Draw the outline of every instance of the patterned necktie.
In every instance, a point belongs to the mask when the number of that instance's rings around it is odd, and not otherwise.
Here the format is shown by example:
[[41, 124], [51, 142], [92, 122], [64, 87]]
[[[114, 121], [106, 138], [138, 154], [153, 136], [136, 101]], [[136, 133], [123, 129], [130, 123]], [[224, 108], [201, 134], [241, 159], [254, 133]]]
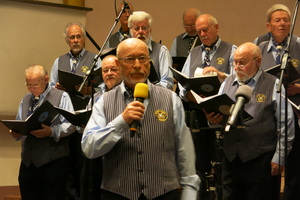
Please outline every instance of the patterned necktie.
[[281, 54], [282, 46], [281, 45], [277, 45], [276, 48], [276, 56], [275, 54], [276, 65], [281, 64]]
[[39, 97], [32, 97], [31, 100], [31, 104], [29, 108], [29, 110], [27, 114], [27, 117], [31, 115], [33, 113], [37, 106], [39, 102]]
[[195, 40], [196, 36], [194, 36], [192, 37], [191, 35], [190, 40], [187, 52], [188, 55], [192, 49], [192, 48], [194, 45]]
[[205, 55], [204, 59], [203, 66], [204, 67], [210, 66], [211, 62], [209, 56], [211, 49], [208, 47], [206, 47], [205, 50]]
[[78, 57], [76, 58], [72, 57], [72, 61], [73, 65], [72, 63], [72, 68], [71, 72], [74, 73], [76, 73], [76, 69], [78, 61]]

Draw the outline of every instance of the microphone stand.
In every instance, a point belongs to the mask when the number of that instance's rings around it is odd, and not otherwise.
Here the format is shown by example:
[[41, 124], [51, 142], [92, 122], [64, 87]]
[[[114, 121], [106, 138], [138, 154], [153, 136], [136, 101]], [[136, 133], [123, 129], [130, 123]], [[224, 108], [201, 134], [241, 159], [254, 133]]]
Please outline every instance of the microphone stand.
[[[89, 70], [87, 71], [83, 81], [80, 86], [78, 90], [78, 92], [81, 92], [82, 89], [88, 80], [91, 80], [92, 93], [91, 96], [91, 109], [93, 108], [94, 100], [94, 79], [93, 75], [94, 69], [99, 58], [102, 53], [104, 48], [111, 36], [113, 31], [118, 23], [121, 16], [124, 11], [129, 8], [129, 6], [124, 0], [123, 2], [124, 6], [123, 6], [121, 11], [117, 17], [116, 18], [114, 23], [105, 40], [101, 48], [99, 50], [99, 47], [93, 39], [92, 40], [90, 36], [87, 32], [87, 36], [96, 47], [99, 51], [97, 55], [95, 57], [89, 68]], [[94, 191], [93, 184], [93, 178], [92, 176], [93, 164], [92, 160], [87, 160], [89, 171], [88, 169], [88, 174], [87, 176], [89, 180], [88, 181], [88, 190], [89, 188], [88, 194], [88, 198], [86, 199], [92, 200], [93, 198], [93, 189]]]
[[116, 18], [114, 23], [105, 40], [105, 41], [102, 46], [100, 50], [96, 56], [95, 57], [91, 65], [90, 66], [88, 71], [87, 71], [83, 81], [81, 84], [80, 89], [79, 87], [78, 92], [81, 92], [82, 89], [85, 84], [90, 77], [94, 70], [96, 64], [99, 58], [102, 53], [104, 48], [111, 36], [113, 31], [115, 28], [122, 14], [125, 10], [126, 9], [128, 9], [128, 5], [124, 0], [124, 7], [123, 5], [122, 10]]
[[[294, 29], [298, 11], [299, 5], [299, 0], [296, 0], [293, 16], [291, 25], [290, 34], [288, 38], [287, 45], [285, 52], [282, 58], [281, 64], [281, 68], [280, 77], [278, 84], [277, 93], [281, 93], [282, 82], [284, 82], [284, 87], [286, 88], [285, 93], [285, 99], [284, 97], [285, 105], [285, 142], [284, 144], [285, 154], [284, 156], [285, 162], [287, 165], [287, 148], [288, 130], [287, 123], [288, 119], [288, 115], [287, 111], [288, 111], [287, 107], [288, 103], [287, 89], [288, 85], [289, 74], [287, 64], [288, 66], [288, 59], [290, 58], [289, 53], [290, 46], [291, 44], [291, 40], [293, 36]], [[286, 192], [287, 188], [287, 182], [285, 178], [284, 192]], [[285, 174], [285, 177], [287, 177], [287, 171], [285, 166], [284, 170]], [[280, 193], [280, 189], [281, 181], [280, 179], [279, 181], [279, 195]], [[278, 177], [281, 179], [280, 176]], [[278, 116], [281, 117], [281, 116], [282, 115]]]

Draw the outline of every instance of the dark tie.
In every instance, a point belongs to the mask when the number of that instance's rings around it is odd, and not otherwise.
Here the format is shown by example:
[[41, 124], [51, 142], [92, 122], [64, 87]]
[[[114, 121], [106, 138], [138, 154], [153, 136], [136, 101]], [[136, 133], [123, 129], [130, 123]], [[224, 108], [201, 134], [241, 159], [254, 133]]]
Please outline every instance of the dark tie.
[[31, 104], [29, 108], [29, 110], [27, 116], [30, 116], [35, 110], [37, 106], [39, 101], [39, 97], [32, 97], [31, 100]]
[[73, 62], [72, 67], [71, 73], [72, 71], [72, 73], [76, 73], [76, 69], [78, 60], [78, 56], [77, 58], [72, 57], [72, 64]]
[[277, 45], [276, 48], [276, 56], [275, 54], [276, 65], [280, 64], [281, 62], [281, 54], [282, 46], [281, 45]]
[[209, 56], [211, 49], [208, 47], [206, 47], [205, 50], [205, 55], [204, 60], [203, 67], [206, 67], [211, 65], [211, 62]]
[[188, 55], [192, 49], [193, 45], [194, 47], [195, 38], [197, 37], [193, 36], [195, 37], [190, 37], [190, 40], [187, 52]]

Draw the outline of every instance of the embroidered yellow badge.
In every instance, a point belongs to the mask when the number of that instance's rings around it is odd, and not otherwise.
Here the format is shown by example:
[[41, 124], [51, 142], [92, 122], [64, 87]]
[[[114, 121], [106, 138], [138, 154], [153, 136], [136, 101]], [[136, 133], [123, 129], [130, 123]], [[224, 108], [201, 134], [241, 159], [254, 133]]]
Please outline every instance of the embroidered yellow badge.
[[163, 122], [167, 120], [168, 119], [168, 115], [166, 111], [159, 109], [157, 110], [156, 110], [154, 114], [155, 114], [155, 115], [158, 120], [158, 121]]
[[266, 101], [266, 96], [263, 94], [257, 94], [256, 97], [257, 102], [260, 102], [261, 103]]
[[218, 65], [222, 65], [225, 61], [225, 59], [220, 57], [218, 58], [217, 59], [217, 63]]

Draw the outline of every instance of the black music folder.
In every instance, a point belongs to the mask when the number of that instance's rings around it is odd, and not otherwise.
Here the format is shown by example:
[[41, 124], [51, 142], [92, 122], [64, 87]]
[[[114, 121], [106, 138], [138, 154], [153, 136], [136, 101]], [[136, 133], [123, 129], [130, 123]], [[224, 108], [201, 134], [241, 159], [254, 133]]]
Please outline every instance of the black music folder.
[[53, 107], [62, 115], [72, 124], [76, 126], [79, 126], [84, 127], [87, 123], [90, 117], [92, 110], [90, 109], [85, 109], [79, 110], [72, 112], [68, 111], [58, 107]]
[[[191, 91], [197, 102], [198, 103], [190, 103], [190, 107], [198, 109], [203, 109], [208, 113], [214, 112], [215, 113], [219, 113], [223, 115], [223, 119], [220, 123], [220, 125], [225, 126], [227, 122], [230, 115], [230, 110], [231, 106], [235, 103], [227, 94], [215, 95], [208, 97], [202, 98], [193, 91]], [[243, 111], [242, 115], [243, 119], [243, 123], [254, 118], [248, 113], [244, 110]]]
[[188, 57], [172, 57], [173, 64], [172, 65], [173, 68], [179, 71], [182, 71], [182, 69], [184, 65], [187, 58]]
[[[300, 75], [297, 70], [293, 66], [291, 62], [289, 62], [287, 63], [288, 73], [288, 83], [292, 83], [299, 82], [300, 80]], [[278, 78], [279, 78], [281, 70], [281, 64], [279, 64], [265, 70], [264, 71], [277, 77]]]
[[50, 102], [46, 100], [37, 108], [36, 109], [34, 113], [29, 116], [26, 120], [1, 120], [1, 121], [6, 127], [15, 132], [21, 133], [22, 135], [26, 135], [30, 134], [30, 131], [35, 130], [42, 129], [41, 124], [46, 124], [44, 125], [50, 126], [55, 120], [59, 115], [59, 113], [53, 106]]
[[[85, 77], [71, 72], [59, 69], [58, 72], [58, 77], [59, 83], [63, 85], [66, 90], [66, 92], [72, 93], [76, 93], [78, 92], [75, 88], [76, 85], [81, 85]], [[93, 78], [95, 86], [97, 86], [103, 82], [102, 75], [101, 67], [99, 68], [93, 72]]]
[[177, 70], [171, 67], [170, 68], [173, 73], [174, 78], [180, 83], [182, 87], [186, 89], [187, 91], [192, 90], [197, 94], [200, 95], [209, 96], [217, 94], [221, 84], [217, 76], [218, 75], [206, 75], [199, 77], [194, 77], [190, 78], [183, 74]]

